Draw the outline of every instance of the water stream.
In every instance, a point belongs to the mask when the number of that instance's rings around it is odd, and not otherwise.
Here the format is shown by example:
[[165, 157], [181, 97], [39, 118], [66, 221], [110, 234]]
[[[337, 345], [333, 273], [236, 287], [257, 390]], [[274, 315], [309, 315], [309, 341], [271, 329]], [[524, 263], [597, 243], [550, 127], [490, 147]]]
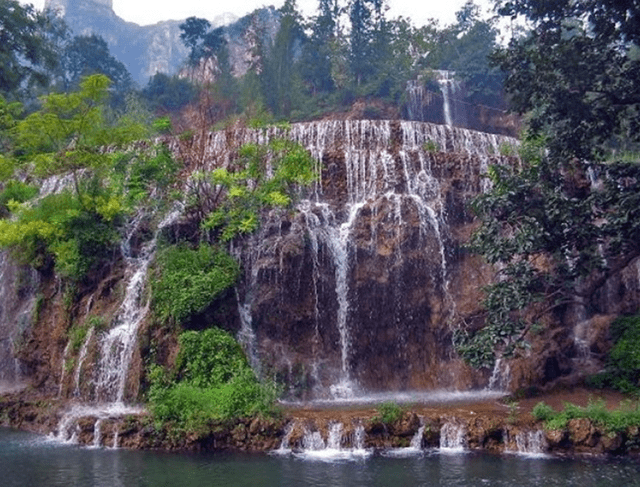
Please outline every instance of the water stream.
[[95, 391], [95, 399], [84, 403], [81, 391], [81, 373], [90, 343], [94, 336], [94, 327], [90, 328], [80, 350], [74, 378], [74, 396], [80, 401], [71, 404], [61, 419], [54, 437], [61, 442], [75, 442], [79, 419], [85, 417], [95, 417], [94, 441], [98, 447], [101, 440], [101, 424], [104, 419], [117, 418], [130, 414], [138, 414], [143, 410], [139, 407], [125, 404], [125, 391], [132, 358], [139, 328], [148, 311], [149, 304], [145, 291], [147, 270], [154, 256], [158, 237], [163, 229], [175, 221], [183, 209], [178, 205], [159, 223], [152, 239], [144, 244], [136, 255], [132, 250], [131, 240], [142, 217], [134, 218], [120, 247], [128, 267], [125, 275], [129, 276], [124, 297], [110, 329], [98, 337], [100, 354], [96, 364]]

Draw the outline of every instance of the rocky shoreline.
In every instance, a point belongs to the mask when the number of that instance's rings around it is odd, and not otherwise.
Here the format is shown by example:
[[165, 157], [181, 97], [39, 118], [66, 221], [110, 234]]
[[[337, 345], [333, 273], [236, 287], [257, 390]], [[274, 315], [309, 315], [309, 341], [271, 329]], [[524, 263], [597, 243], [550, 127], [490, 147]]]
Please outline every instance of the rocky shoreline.
[[[328, 449], [351, 451], [358, 449], [378, 451], [405, 448], [433, 449], [444, 447], [501, 454], [508, 453], [547, 454], [565, 456], [584, 454], [613, 455], [640, 455], [640, 429], [634, 426], [615, 434], [587, 419], [571, 419], [563, 430], [545, 430], [543, 424], [532, 417], [531, 410], [540, 399], [552, 404], [572, 399], [579, 404], [592, 395], [587, 391], [574, 392], [509, 402], [504, 400], [467, 403], [404, 406], [398, 420], [384, 422], [375, 407], [285, 408], [280, 417], [244, 419], [211, 424], [206, 431], [186, 433], [168, 428], [158, 428], [147, 413], [128, 414], [92, 413], [70, 415], [72, 404], [62, 399], [44, 399], [25, 392], [0, 395], [0, 425], [55, 436], [64, 441], [72, 441], [82, 445], [112, 448], [200, 451], [237, 451], [268, 452], [276, 450], [295, 452]], [[605, 397], [608, 405], [613, 408], [620, 395], [612, 394]]]

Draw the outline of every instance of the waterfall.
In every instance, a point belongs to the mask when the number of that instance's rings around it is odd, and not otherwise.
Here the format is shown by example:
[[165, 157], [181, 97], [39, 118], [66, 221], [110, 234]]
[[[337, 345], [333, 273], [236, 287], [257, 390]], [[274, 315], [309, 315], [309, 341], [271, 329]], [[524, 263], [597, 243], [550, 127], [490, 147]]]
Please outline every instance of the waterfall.
[[455, 73], [447, 71], [437, 71], [438, 76], [436, 80], [440, 88], [443, 98], [443, 114], [446, 126], [460, 125], [456, 119], [457, 112], [453, 110], [452, 106], [454, 102], [454, 97], [458, 88], [458, 82], [454, 79]]
[[441, 427], [440, 436], [440, 451], [447, 452], [451, 452], [455, 453], [464, 451], [467, 443], [466, 436], [466, 430], [463, 425], [447, 422]]
[[326, 449], [326, 444], [319, 431], [310, 431], [306, 430], [303, 439], [303, 447], [304, 451], [308, 452], [313, 451], [320, 451]]
[[424, 451], [423, 448], [424, 433], [426, 428], [424, 417], [420, 416], [420, 425], [418, 429], [411, 439], [408, 447], [387, 449], [382, 452], [382, 456], [394, 457], [398, 458], [411, 457], [418, 455], [422, 455]]
[[32, 325], [36, 308], [38, 276], [36, 272], [30, 269], [16, 265], [11, 259], [8, 251], [0, 251], [0, 391], [5, 392], [20, 390], [24, 385], [22, 381], [22, 364], [16, 356], [17, 349], [21, 345], [26, 334]]
[[94, 431], [93, 446], [94, 448], [98, 448], [101, 446], [102, 436], [101, 426], [103, 421], [103, 419], [99, 418], [101, 419], [97, 419], [94, 425]]
[[[350, 435], [345, 435], [343, 422], [331, 422], [328, 426], [326, 440], [322, 436], [320, 431], [305, 428], [302, 440], [302, 451], [294, 452], [294, 455], [305, 459], [325, 461], [346, 460], [356, 460], [368, 457], [373, 451], [365, 449], [365, 432], [363, 424], [354, 425], [354, 429]], [[352, 446], [348, 447], [343, 446], [345, 442], [349, 443], [350, 438]]]
[[[149, 305], [145, 292], [147, 270], [154, 256], [158, 237], [162, 230], [173, 223], [180, 216], [182, 209], [179, 204], [159, 224], [153, 238], [142, 247], [138, 255], [133, 255], [131, 240], [142, 218], [139, 214], [128, 228], [121, 249], [127, 265], [126, 273], [129, 277], [124, 297], [111, 328], [99, 338], [100, 357], [98, 361], [95, 381], [97, 405], [73, 404], [60, 420], [55, 438], [63, 442], [73, 442], [77, 441], [78, 419], [85, 417], [95, 417], [94, 446], [98, 446], [101, 439], [99, 434], [101, 422], [105, 419], [121, 417], [128, 414], [137, 414], [141, 412], [140, 408], [125, 405], [125, 387], [139, 327], [147, 313]], [[75, 386], [74, 393], [77, 397], [81, 395], [80, 376], [90, 342], [95, 335], [93, 326], [87, 335], [79, 354], [75, 375]], [[117, 433], [114, 439], [114, 447], [117, 447]]]
[[291, 453], [290, 439], [297, 424], [295, 421], [286, 425], [282, 441], [278, 449], [272, 453], [279, 454], [287, 454]]
[[[304, 369], [310, 385], [307, 394], [317, 399], [356, 399], [373, 386], [363, 376], [361, 341], [363, 333], [371, 333], [368, 320], [381, 320], [380, 325], [397, 329], [388, 351], [404, 363], [412, 360], [414, 343], [405, 328], [424, 329], [423, 316], [434, 313], [432, 320], [449, 325], [456, 315], [456, 303], [451, 290], [454, 273], [450, 264], [452, 241], [450, 218], [459, 218], [457, 207], [450, 215], [449, 183], [445, 180], [444, 151], [459, 153], [465, 162], [455, 175], [468, 189], [470, 195], [477, 194], [481, 185], [478, 175], [485, 171], [501, 143], [514, 141], [507, 137], [434, 124], [404, 121], [346, 121], [333, 120], [294, 124], [287, 130], [272, 128], [261, 130], [240, 129], [235, 135], [236, 145], [244, 142], [265, 143], [276, 137], [287, 137], [301, 144], [324, 164], [323, 181], [308, 193], [301, 192], [294, 216], [290, 216], [288, 230], [283, 233], [280, 214], [273, 212], [258, 234], [242, 249], [234, 247], [234, 253], [243, 263], [246, 277], [236, 296], [241, 325], [240, 338], [255, 368], [266, 359], [269, 367], [286, 375], [297, 366]], [[291, 291], [291, 282], [306, 286], [293, 306], [297, 307], [291, 318], [298, 321], [306, 342], [288, 341], [290, 335], [275, 319]], [[388, 294], [371, 302], [370, 288], [362, 285], [358, 277], [367, 266], [380, 272], [379, 282], [390, 281]], [[309, 277], [286, 274], [292, 239], [296, 233]], [[406, 298], [420, 287], [438, 296], [439, 303], [431, 305], [426, 298], [420, 300], [422, 308], [410, 308]], [[273, 312], [266, 309], [265, 295], [282, 297], [273, 300]], [[224, 143], [213, 135], [217, 152], [224, 154]], [[277, 336], [265, 335], [265, 330], [279, 330]], [[223, 164], [226, 156], [220, 155], [215, 164]], [[370, 316], [363, 314], [363, 307], [371, 307]], [[405, 280], [406, 273], [416, 274], [411, 280]], [[302, 317], [298, 307], [305, 306]]]
[[65, 347], [63, 353], [61, 364], [61, 368], [59, 384], [58, 397], [62, 397], [64, 383], [65, 381], [67, 364], [67, 360], [71, 347], [71, 341], [69, 341]]
[[341, 448], [342, 437], [343, 425], [342, 423], [337, 422], [330, 425], [328, 434], [326, 448], [330, 450], [340, 450]]
[[487, 389], [491, 391], [504, 391], [508, 390], [510, 379], [510, 365], [501, 356], [495, 362], [493, 371], [488, 384]]
[[423, 122], [425, 121], [424, 112], [424, 108], [432, 103], [432, 94], [425, 89], [424, 82], [419, 78], [416, 80], [409, 80], [407, 83], [406, 94], [407, 92], [407, 118], [412, 121], [418, 121]]
[[[130, 276], [123, 301], [113, 322], [114, 326], [102, 337], [100, 346], [101, 350], [96, 385], [98, 399], [104, 402], [123, 403], [127, 377], [139, 326], [147, 314], [149, 304], [144, 292], [148, 267], [154, 256], [158, 237], [161, 231], [175, 221], [181, 215], [181, 208], [176, 208], [159, 224], [152, 240], [143, 246], [138, 257], [131, 254], [130, 242], [133, 231], [128, 232], [128, 237], [123, 241], [122, 250], [128, 267], [127, 272]], [[140, 222], [134, 219], [134, 226]]]
[[521, 431], [515, 434], [515, 440], [517, 451], [516, 453], [524, 455], [537, 457], [544, 456], [547, 449], [547, 445], [543, 430], [535, 430], [533, 431]]
[[420, 427], [412, 438], [410, 444], [409, 449], [417, 451], [422, 451], [422, 446], [425, 428], [424, 419], [423, 417], [420, 417]]
[[[74, 379], [75, 385], [74, 392], [74, 396], [79, 397], [81, 393], [81, 375], [82, 367], [86, 359], [89, 346], [94, 334], [95, 327], [91, 327], [81, 347], [78, 357]], [[66, 354], [67, 348], [65, 348], [65, 356]], [[62, 386], [62, 380], [61, 382], [61, 388]], [[68, 343], [67, 347], [70, 345]]]

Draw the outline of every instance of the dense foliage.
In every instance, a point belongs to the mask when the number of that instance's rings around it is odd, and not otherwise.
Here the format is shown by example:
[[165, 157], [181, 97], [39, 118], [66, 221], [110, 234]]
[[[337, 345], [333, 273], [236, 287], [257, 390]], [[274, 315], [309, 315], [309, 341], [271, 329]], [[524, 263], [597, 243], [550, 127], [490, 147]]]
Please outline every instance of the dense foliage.
[[[282, 139], [275, 139], [268, 145], [247, 144], [240, 149], [239, 156], [229, 169], [217, 168], [210, 175], [210, 181], [217, 194], [213, 197], [219, 203], [210, 209], [202, 224], [204, 229], [213, 231], [223, 241], [227, 241], [240, 234], [251, 233], [257, 229], [261, 210], [276, 207], [286, 208], [290, 206], [297, 191], [315, 181], [317, 177], [316, 162], [301, 145]], [[194, 201], [200, 205], [211, 204], [204, 201]], [[203, 199], [201, 194], [195, 194], [198, 198]]]
[[180, 335], [180, 351], [173, 374], [169, 374], [159, 367], [152, 368], [151, 377], [152, 384], [149, 393], [149, 407], [158, 426], [166, 425], [179, 430], [200, 433], [206, 432], [215, 422], [240, 417], [249, 417], [259, 414], [275, 414], [276, 389], [272, 386], [259, 383], [249, 366], [241, 348], [231, 335], [215, 327], [198, 332], [189, 330]]
[[185, 244], [167, 247], [158, 253], [156, 269], [152, 282], [153, 308], [158, 318], [163, 321], [169, 320], [174, 323], [181, 324], [186, 322], [193, 316], [203, 312], [221, 293], [234, 284], [239, 274], [239, 267], [234, 259], [221, 249], [202, 243], [196, 248], [190, 248]]
[[459, 330], [456, 343], [462, 356], [475, 366], [491, 366], [497, 356], [508, 356], [519, 346], [526, 346], [530, 330], [543, 315], [553, 311], [558, 316], [575, 306], [588, 308], [593, 296], [609, 277], [616, 274], [640, 253], [640, 166], [635, 148], [639, 137], [636, 127], [640, 121], [640, 97], [638, 92], [637, 11], [613, 2], [540, 2], [524, 1], [500, 2], [504, 15], [525, 15], [533, 30], [515, 39], [495, 56], [507, 73], [506, 86], [517, 108], [527, 114], [529, 128], [523, 139], [521, 157], [509, 166], [491, 168], [492, 190], [476, 199], [473, 207], [483, 223], [471, 246], [499, 269], [496, 284], [488, 287], [485, 303], [487, 313], [484, 327], [478, 330]]
[[607, 359], [607, 367], [605, 371], [589, 378], [591, 384], [600, 387], [606, 386], [614, 388], [626, 393], [640, 394], [640, 316], [627, 316], [618, 318], [611, 326], [610, 333], [613, 344]]
[[537, 419], [545, 422], [545, 428], [551, 430], [561, 430], [566, 428], [570, 420], [585, 418], [590, 420], [596, 425], [600, 426], [613, 433], [625, 431], [630, 427], [635, 427], [640, 426], [640, 404], [633, 404], [629, 402], [623, 403], [618, 409], [612, 410], [608, 409], [604, 401], [590, 401], [586, 407], [582, 407], [569, 403], [565, 403], [562, 411], [556, 411], [550, 406], [542, 402], [538, 403], [532, 411], [532, 415]]
[[[406, 18], [388, 19], [387, 4], [382, 0], [350, 0], [346, 2], [319, 1], [317, 15], [309, 19], [303, 19], [294, 0], [287, 0], [278, 11], [279, 29], [272, 35], [270, 21], [259, 10], [251, 14], [247, 40], [253, 45], [247, 73], [236, 78], [228, 76], [230, 65], [227, 39], [230, 33], [223, 28], [212, 29], [207, 20], [191, 17], [181, 26], [183, 43], [190, 49], [189, 62], [191, 66], [204, 66], [203, 60], [213, 60], [215, 82], [206, 89], [212, 90], [215, 105], [225, 105], [225, 110], [217, 110], [223, 118], [239, 113], [250, 118], [265, 111], [276, 120], [297, 120], [320, 117], [328, 112], [345, 111], [357, 100], [377, 100], [400, 109], [405, 102], [407, 81], [419, 79], [428, 84], [433, 96], [441, 96], [436, 79], [438, 70], [448, 70], [456, 73], [451, 75], [467, 83], [468, 90], [458, 95], [468, 102], [502, 107], [502, 74], [499, 68], [490, 66], [488, 56], [496, 45], [498, 33], [492, 20], [482, 19], [478, 7], [469, 2], [460, 10], [456, 24], [442, 28], [434, 20], [426, 26], [415, 28]], [[372, 107], [365, 117], [379, 118], [381, 114]], [[211, 125], [221, 119], [213, 119]]]
[[48, 20], [45, 16], [37, 13], [32, 5], [22, 6], [18, 1], [10, 0], [0, 0], [0, 95], [20, 98], [26, 88], [32, 87], [36, 84], [44, 85], [48, 82], [47, 70], [54, 66], [56, 62], [56, 55], [46, 38], [45, 32]]
[[[99, 269], [111, 261], [120, 237], [118, 229], [127, 210], [123, 195], [124, 187], [118, 183], [112, 164], [121, 156], [122, 151], [105, 152], [104, 147], [110, 144], [121, 146], [146, 134], [146, 129], [125, 117], [113, 124], [106, 121], [104, 111], [110, 82], [104, 75], [95, 75], [84, 79], [78, 91], [67, 94], [50, 94], [42, 98], [42, 109], [20, 119], [18, 110], [5, 112], [5, 152], [1, 160], [5, 182], [2, 194], [4, 219], [0, 220], [0, 246], [11, 249], [19, 260], [42, 270], [53, 267], [61, 276], [76, 282], [82, 281], [90, 275], [100, 275]], [[51, 177], [50, 182], [59, 181], [58, 191], [35, 199], [37, 192], [33, 184], [23, 183], [25, 177], [34, 183], [41, 177]]]
[[377, 414], [371, 419], [375, 422], [380, 422], [386, 425], [391, 425], [401, 420], [405, 411], [403, 407], [398, 404], [394, 402], [387, 402], [380, 404], [377, 408]]

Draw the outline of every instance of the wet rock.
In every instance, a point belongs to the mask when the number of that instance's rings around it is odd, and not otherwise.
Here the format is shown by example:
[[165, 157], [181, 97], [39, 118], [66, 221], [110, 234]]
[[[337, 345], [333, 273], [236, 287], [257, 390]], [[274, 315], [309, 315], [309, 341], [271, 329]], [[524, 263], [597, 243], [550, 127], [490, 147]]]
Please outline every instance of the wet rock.
[[558, 448], [566, 446], [568, 436], [568, 432], [565, 430], [545, 430], [545, 438], [551, 448], [559, 447]]
[[575, 447], [591, 447], [595, 446], [598, 440], [598, 433], [589, 419], [585, 418], [579, 418], [575, 419], [572, 419], [568, 422], [567, 427], [569, 438]]

